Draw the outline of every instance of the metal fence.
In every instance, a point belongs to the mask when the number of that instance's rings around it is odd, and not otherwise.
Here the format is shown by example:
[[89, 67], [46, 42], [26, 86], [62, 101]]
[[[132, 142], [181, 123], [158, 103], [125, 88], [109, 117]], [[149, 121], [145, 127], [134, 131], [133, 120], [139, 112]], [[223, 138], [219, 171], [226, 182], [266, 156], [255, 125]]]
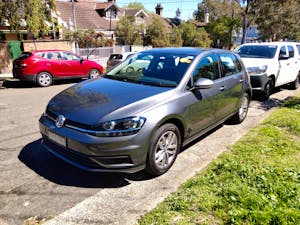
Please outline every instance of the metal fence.
[[131, 48], [129, 45], [121, 46], [116, 46], [118, 45], [111, 47], [89, 48], [91, 49], [79, 49], [79, 55], [83, 57], [83, 58], [87, 58], [90, 60], [96, 61], [98, 63], [104, 67], [106, 67], [106, 63], [109, 57], [112, 53], [127, 52], [131, 50]]
[[145, 49], [152, 48], [150, 47], [140, 46], [120, 45], [116, 45], [112, 47], [90, 48], [92, 49], [78, 49], [78, 54], [84, 58], [87, 58], [91, 60], [95, 61], [101, 65], [105, 68], [106, 67], [106, 63], [109, 57], [112, 53], [119, 53], [133, 51], [137, 51], [137, 52]]

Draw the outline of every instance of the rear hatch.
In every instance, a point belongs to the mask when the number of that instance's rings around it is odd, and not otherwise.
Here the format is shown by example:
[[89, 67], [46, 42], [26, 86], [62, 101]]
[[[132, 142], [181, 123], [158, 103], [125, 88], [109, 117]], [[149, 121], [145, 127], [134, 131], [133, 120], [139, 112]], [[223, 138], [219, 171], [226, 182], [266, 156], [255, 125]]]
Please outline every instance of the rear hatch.
[[14, 60], [13, 64], [13, 68], [14, 70], [21, 69], [21, 68], [26, 66], [26, 63], [23, 61], [25, 60], [31, 56], [33, 54], [30, 52], [23, 52], [18, 58]]

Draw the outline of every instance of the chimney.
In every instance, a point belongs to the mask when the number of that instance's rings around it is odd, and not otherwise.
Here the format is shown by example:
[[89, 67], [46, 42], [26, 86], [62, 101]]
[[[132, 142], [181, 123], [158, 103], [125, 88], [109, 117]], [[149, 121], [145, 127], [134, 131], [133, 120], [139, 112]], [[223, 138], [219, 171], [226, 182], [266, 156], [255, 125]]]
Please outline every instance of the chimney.
[[163, 7], [162, 7], [161, 3], [158, 3], [156, 7], [155, 6], [156, 12], [156, 14], [160, 16], [162, 16]]

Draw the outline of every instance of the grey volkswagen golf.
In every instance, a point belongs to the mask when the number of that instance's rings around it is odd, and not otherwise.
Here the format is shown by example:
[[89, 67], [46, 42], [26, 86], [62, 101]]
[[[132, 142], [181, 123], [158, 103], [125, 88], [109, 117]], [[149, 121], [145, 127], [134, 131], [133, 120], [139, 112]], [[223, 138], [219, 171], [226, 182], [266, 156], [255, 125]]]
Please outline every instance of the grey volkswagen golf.
[[89, 171], [116, 172], [134, 172], [145, 169], [149, 173], [156, 176], [166, 173], [173, 164], [181, 147], [227, 120], [240, 124], [246, 117], [252, 93], [249, 79], [239, 56], [232, 52], [218, 49], [183, 48], [157, 48], [144, 51], [114, 67], [101, 77], [79, 83], [63, 91], [51, 99], [39, 121], [40, 131], [43, 137], [42, 142], [46, 149], [58, 157], [78, 168]]

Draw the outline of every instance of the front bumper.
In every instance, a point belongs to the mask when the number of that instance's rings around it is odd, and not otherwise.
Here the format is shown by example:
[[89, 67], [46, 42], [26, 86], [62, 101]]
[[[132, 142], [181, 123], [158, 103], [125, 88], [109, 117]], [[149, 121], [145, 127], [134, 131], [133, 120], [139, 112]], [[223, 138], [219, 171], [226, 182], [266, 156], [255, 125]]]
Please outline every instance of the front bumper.
[[255, 75], [250, 75], [250, 79], [253, 92], [254, 91], [263, 91], [265, 88], [265, 86], [268, 81], [268, 74], [264, 73], [263, 74]]
[[145, 168], [146, 156], [147, 158], [148, 144], [147, 139], [144, 141], [142, 135], [135, 134], [135, 135], [119, 137], [97, 137], [72, 129], [67, 127], [57, 128], [52, 120], [44, 116], [42, 116], [39, 121], [40, 131], [43, 137], [42, 143], [46, 149], [57, 157], [72, 165], [85, 171], [100, 172], [120, 172], [133, 173], [141, 170]]

